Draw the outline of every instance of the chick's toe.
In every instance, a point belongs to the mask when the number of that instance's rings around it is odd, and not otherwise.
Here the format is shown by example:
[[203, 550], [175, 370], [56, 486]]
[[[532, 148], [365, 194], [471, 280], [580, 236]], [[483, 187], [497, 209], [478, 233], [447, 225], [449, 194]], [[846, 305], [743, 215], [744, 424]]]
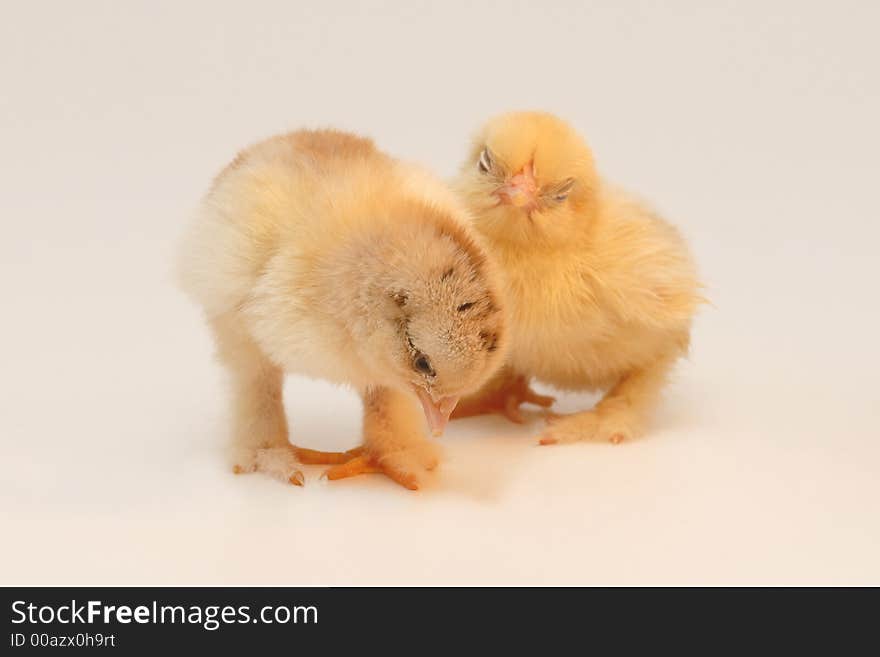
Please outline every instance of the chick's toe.
[[289, 446], [271, 447], [249, 450], [247, 455], [240, 454], [236, 459], [233, 469], [234, 474], [245, 474], [260, 472], [287, 483], [297, 486], [304, 486], [304, 477], [298, 466], [295, 450]]
[[382, 474], [409, 490], [418, 490], [420, 486], [419, 472], [435, 470], [439, 463], [439, 453], [434, 445], [426, 441], [424, 443], [413, 445], [404, 449], [386, 452], [380, 451], [367, 453], [362, 447], [345, 453], [350, 456], [344, 462], [334, 465], [323, 474], [329, 480], [334, 481], [364, 474]]
[[548, 426], [539, 437], [539, 445], [551, 445], [584, 441], [607, 442], [618, 444], [632, 437], [633, 433], [626, 416], [620, 413], [606, 414], [594, 411], [588, 411], [565, 416], [553, 416]]
[[460, 402], [451, 417], [456, 419], [486, 414], [501, 414], [514, 423], [523, 424], [526, 420], [520, 407], [524, 403], [533, 404], [545, 408], [552, 406], [555, 401], [554, 397], [542, 395], [533, 390], [525, 377], [519, 376], [506, 381], [501, 387], [483, 392]]

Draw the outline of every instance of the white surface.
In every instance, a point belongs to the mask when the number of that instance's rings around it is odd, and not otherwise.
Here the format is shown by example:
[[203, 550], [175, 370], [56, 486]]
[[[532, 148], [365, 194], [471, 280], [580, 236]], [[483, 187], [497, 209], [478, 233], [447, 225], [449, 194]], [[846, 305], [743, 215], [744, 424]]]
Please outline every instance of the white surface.
[[[9, 3], [0, 26], [0, 223], [0, 333], [0, 527], [0, 584], [123, 583], [407, 584], [424, 583], [880, 583], [880, 412], [878, 408], [878, 171], [880, 96], [879, 4], [861, 3], [502, 3], [401, 3], [367, 11], [327, 2], [214, 7], [216, 3]], [[377, 476], [323, 485], [312, 468], [304, 490], [226, 472], [220, 456], [225, 433], [222, 376], [197, 313], [170, 284], [170, 256], [185, 219], [214, 174], [240, 147], [265, 135], [305, 125], [333, 125], [369, 133], [385, 149], [450, 175], [457, 167], [472, 129], [497, 110], [545, 108], [572, 120], [590, 139], [603, 172], [653, 201], [689, 235], [714, 303], [698, 317], [691, 361], [682, 364], [649, 437], [625, 446], [534, 447], [538, 424], [520, 429], [493, 417], [455, 424], [444, 440], [449, 459], [428, 489], [414, 495]], [[358, 442], [359, 409], [352, 393], [293, 378], [287, 388], [293, 440], [317, 448], [348, 447]], [[566, 398], [562, 408], [585, 406], [589, 399]]]

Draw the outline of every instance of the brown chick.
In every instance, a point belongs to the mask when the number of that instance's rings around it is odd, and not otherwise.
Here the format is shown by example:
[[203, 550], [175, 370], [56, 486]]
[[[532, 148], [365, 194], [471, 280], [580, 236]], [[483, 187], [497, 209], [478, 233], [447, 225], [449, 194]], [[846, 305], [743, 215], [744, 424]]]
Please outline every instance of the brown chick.
[[579, 135], [561, 119], [543, 112], [509, 113], [490, 120], [478, 134], [454, 186], [475, 217], [475, 226], [484, 237], [502, 273], [509, 313], [510, 349], [504, 369], [476, 395], [462, 400], [454, 417], [501, 411], [514, 421], [523, 421], [518, 405], [526, 401], [549, 407], [554, 399], [534, 394], [527, 384], [533, 378], [567, 390], [606, 390], [606, 394], [592, 410], [554, 418], [539, 438], [542, 445], [591, 439], [616, 443], [639, 434], [675, 361], [687, 351], [692, 317], [702, 300], [695, 268], [683, 239], [675, 229], [629, 195], [603, 181], [596, 172], [590, 150]]
[[[184, 243], [180, 264], [183, 289], [202, 307], [215, 339], [219, 356], [232, 378], [233, 464], [236, 473], [261, 471], [298, 485], [304, 481], [297, 462], [335, 464], [326, 474], [331, 480], [366, 472], [382, 472], [409, 489], [417, 489], [421, 474], [438, 464], [438, 450], [426, 437], [419, 402], [434, 434], [441, 433], [460, 395], [476, 390], [500, 363], [505, 332], [496, 279], [484, 253], [471, 236], [461, 207], [445, 185], [421, 170], [399, 162], [378, 151], [370, 140], [335, 131], [302, 131], [270, 139], [243, 151], [215, 180]], [[364, 401], [363, 447], [344, 454], [323, 453], [291, 446], [282, 399], [282, 376], [288, 371], [356, 387]]]

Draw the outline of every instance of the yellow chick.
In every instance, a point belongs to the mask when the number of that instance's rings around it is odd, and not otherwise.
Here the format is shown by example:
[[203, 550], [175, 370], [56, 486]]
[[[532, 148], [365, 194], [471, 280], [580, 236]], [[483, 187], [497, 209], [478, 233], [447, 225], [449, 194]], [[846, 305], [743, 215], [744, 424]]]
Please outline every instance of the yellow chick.
[[675, 229], [629, 195], [603, 181], [597, 174], [589, 148], [571, 126], [551, 114], [530, 112], [504, 114], [489, 121], [478, 134], [454, 186], [474, 216], [476, 229], [483, 235], [502, 275], [509, 314], [510, 351], [504, 368], [476, 395], [463, 400], [453, 417], [500, 411], [515, 421], [523, 421], [518, 406], [525, 401], [549, 407], [554, 399], [534, 394], [527, 384], [533, 378], [567, 390], [607, 390], [593, 410], [552, 418], [539, 440], [543, 445], [584, 440], [621, 441], [639, 434], [675, 361], [687, 351], [692, 317], [702, 300], [695, 267], [683, 239]]
[[[441, 433], [459, 397], [478, 388], [501, 362], [505, 330], [497, 279], [485, 255], [469, 231], [465, 212], [447, 186], [421, 170], [399, 162], [377, 150], [370, 140], [336, 131], [301, 131], [270, 139], [245, 150], [219, 174], [204, 200], [183, 245], [180, 264], [182, 288], [202, 308], [215, 338], [219, 358], [231, 374], [233, 417], [233, 470], [238, 473], [260, 471], [297, 485], [304, 483], [298, 462], [334, 464], [326, 473], [331, 480], [368, 472], [381, 472], [409, 489], [418, 489], [420, 475], [438, 464], [437, 447], [426, 438], [419, 402], [433, 434]], [[282, 399], [282, 376], [287, 371], [356, 387], [364, 401], [363, 446], [342, 455], [291, 446]]]

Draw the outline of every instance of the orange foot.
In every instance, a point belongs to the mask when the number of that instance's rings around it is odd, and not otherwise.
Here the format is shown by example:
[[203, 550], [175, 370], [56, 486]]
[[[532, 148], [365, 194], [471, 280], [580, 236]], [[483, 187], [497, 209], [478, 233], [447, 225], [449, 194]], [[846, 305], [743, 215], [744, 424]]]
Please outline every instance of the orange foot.
[[513, 422], [520, 424], [524, 423], [525, 419], [520, 408], [522, 403], [530, 403], [545, 408], [550, 407], [555, 401], [555, 397], [541, 395], [532, 390], [524, 376], [517, 376], [506, 381], [500, 388], [490, 391], [475, 399], [464, 399], [458, 405], [450, 417], [454, 419], [486, 414], [500, 413]]
[[[301, 463], [309, 465], [333, 465], [324, 474], [328, 480], [338, 480], [364, 474], [371, 474], [378, 473], [383, 474], [402, 486], [410, 490], [419, 490], [418, 477], [408, 468], [402, 467], [397, 459], [380, 459], [367, 453], [363, 447], [358, 447], [344, 452], [326, 452], [302, 448], [296, 448], [297, 456]], [[437, 459], [432, 459], [423, 466], [428, 470], [433, 470], [437, 464]]]
[[607, 441], [616, 445], [631, 437], [632, 432], [626, 416], [619, 416], [593, 411], [589, 411], [568, 415], [562, 415], [550, 414], [547, 419], [548, 426], [539, 438], [539, 445], [552, 445], [582, 441]]

